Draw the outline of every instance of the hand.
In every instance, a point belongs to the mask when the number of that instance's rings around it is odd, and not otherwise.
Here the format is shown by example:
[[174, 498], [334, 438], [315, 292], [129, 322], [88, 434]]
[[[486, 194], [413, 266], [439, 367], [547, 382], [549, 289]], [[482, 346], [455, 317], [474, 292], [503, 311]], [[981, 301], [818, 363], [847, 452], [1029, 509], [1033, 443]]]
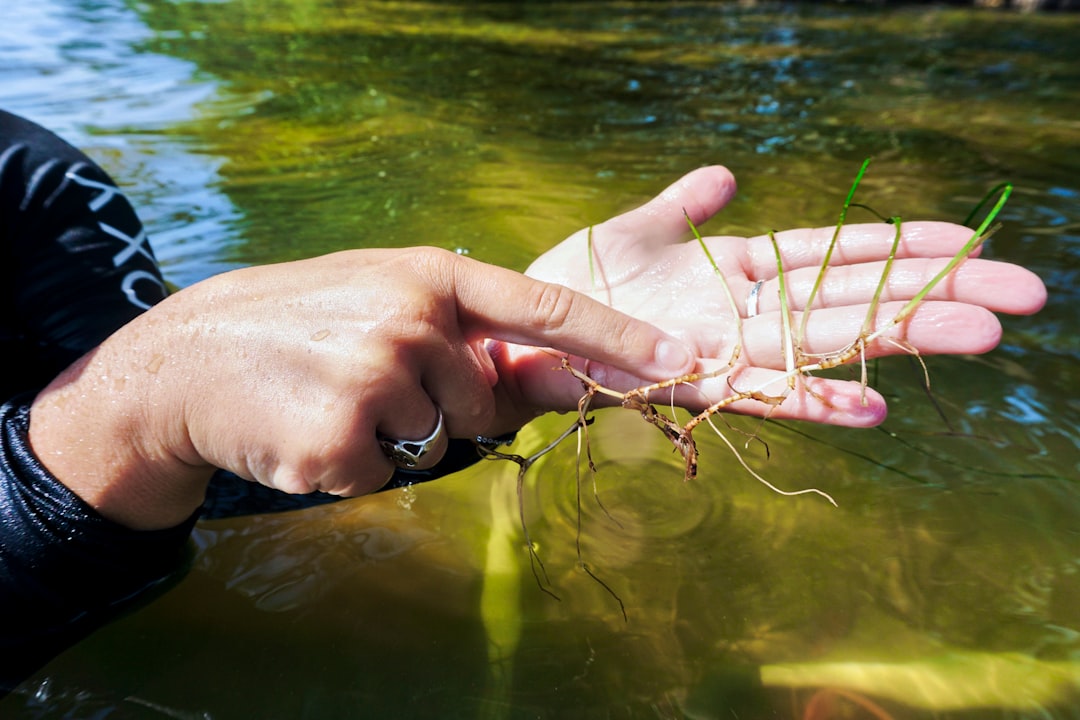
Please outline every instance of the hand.
[[[228, 272], [178, 292], [121, 329], [42, 391], [32, 406], [30, 436], [35, 453], [54, 474], [106, 516], [135, 528], [165, 527], [182, 521], [198, 507], [214, 467], [294, 494], [317, 490], [349, 496], [369, 492], [383, 485], [394, 469], [377, 444], [376, 432], [405, 439], [424, 437], [436, 425], [436, 406], [442, 409], [450, 436], [495, 435], [520, 426], [542, 408], [510, 403], [483, 343], [490, 338], [578, 354], [658, 380], [691, 370], [695, 360], [682, 342], [574, 292], [436, 249], [350, 251], [298, 262]], [[438, 460], [444, 448], [437, 448], [423, 467]]]
[[[767, 234], [753, 238], [707, 237], [706, 242], [737, 303], [743, 332], [709, 260], [689, 232], [684, 210], [697, 227], [721, 210], [735, 194], [735, 178], [723, 167], [708, 167], [691, 172], [644, 206], [592, 228], [593, 269], [590, 273], [588, 230], [582, 230], [536, 260], [526, 274], [574, 288], [631, 315], [650, 322], [689, 342], [702, 359], [699, 371], [725, 371], [717, 377], [677, 389], [674, 403], [698, 411], [738, 390], [762, 389], [774, 397], [787, 391], [776, 257]], [[1030, 271], [1008, 263], [969, 258], [935, 288], [912, 316], [887, 334], [917, 347], [921, 355], [986, 352], [998, 344], [1002, 328], [993, 313], [1027, 314], [1039, 310], [1047, 300], [1044, 284]], [[895, 226], [878, 223], [844, 226], [824, 284], [815, 299], [801, 351], [830, 354], [858, 338], [894, 238]], [[941, 222], [903, 222], [902, 238], [877, 315], [877, 328], [888, 322], [972, 237], [972, 229]], [[811, 378], [797, 385], [778, 407], [747, 399], [727, 408], [738, 412], [851, 426], [869, 426], [883, 421], [887, 407], [881, 395], [854, 382]], [[834, 227], [777, 232], [796, 333]], [[511, 367], [525, 401], [549, 407], [570, 405], [582, 394], [582, 385], [567, 373], [552, 379], [552, 359], [527, 348], [510, 348], [503, 363]], [[603, 386], [622, 391], [647, 384], [647, 377], [592, 363], [589, 374]], [[866, 357], [904, 352], [901, 345], [881, 340], [871, 343]], [[747, 297], [757, 280], [761, 280], [757, 315], [747, 319]], [[672, 396], [662, 391], [651, 395], [657, 404], [667, 404]], [[742, 344], [733, 367], [728, 368], [737, 342]]]

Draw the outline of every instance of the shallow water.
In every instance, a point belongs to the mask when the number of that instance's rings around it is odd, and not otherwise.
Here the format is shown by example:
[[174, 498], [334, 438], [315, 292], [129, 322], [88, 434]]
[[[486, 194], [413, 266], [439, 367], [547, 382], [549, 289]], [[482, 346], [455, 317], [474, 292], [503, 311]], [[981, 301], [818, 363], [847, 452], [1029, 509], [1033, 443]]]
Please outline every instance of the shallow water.
[[[571, 231], [639, 203], [692, 167], [726, 163], [740, 179], [740, 196], [706, 229], [733, 234], [832, 223], [860, 161], [875, 158], [859, 196], [885, 214], [958, 220], [999, 180], [1017, 187], [986, 253], [1036, 269], [1051, 289], [1050, 305], [1034, 318], [1006, 319], [1003, 345], [987, 357], [929, 359], [937, 411], [919, 387], [919, 368], [901, 357], [878, 365], [876, 381], [893, 408], [882, 430], [849, 431], [792, 424], [766, 425], [769, 458], [753, 448], [755, 466], [784, 488], [820, 486], [840, 503], [773, 495], [747, 475], [718, 441], [704, 442], [699, 480], [686, 484], [663, 439], [628, 413], [601, 413], [593, 434], [605, 513], [584, 492], [582, 557], [618, 598], [577, 568], [574, 450], [562, 447], [535, 467], [525, 491], [528, 526], [558, 601], [537, 586], [517, 521], [512, 467], [488, 463], [434, 484], [291, 514], [203, 523], [197, 530], [195, 568], [174, 590], [66, 652], [0, 704], [2, 717], [354, 718], [872, 717], [853, 692], [895, 717], [1074, 717], [1080, 714], [1080, 417], [1076, 299], [1080, 251], [1080, 83], [1073, 49], [1080, 18], [957, 11], [711, 3], [439, 4], [290, 1], [22, 0], [0, 6], [0, 105], [52, 126], [97, 157], [135, 198], [171, 281], [182, 286], [225, 268], [360, 246], [434, 244], [517, 269]], [[522, 433], [521, 446], [536, 448], [560, 431], [566, 419], [549, 416]]]

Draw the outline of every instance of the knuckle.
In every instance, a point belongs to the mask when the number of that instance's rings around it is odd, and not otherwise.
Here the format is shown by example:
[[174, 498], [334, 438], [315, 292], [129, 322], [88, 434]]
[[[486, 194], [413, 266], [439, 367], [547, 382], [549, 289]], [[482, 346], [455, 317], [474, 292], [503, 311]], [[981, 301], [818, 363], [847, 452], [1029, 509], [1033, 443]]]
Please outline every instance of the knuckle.
[[465, 408], [466, 413], [462, 423], [461, 434], [467, 436], [473, 436], [481, 433], [492, 424], [496, 417], [496, 411], [494, 399], [491, 392], [477, 394], [467, 408]]
[[316, 489], [302, 471], [293, 467], [277, 466], [266, 484], [270, 487], [291, 495], [301, 495], [309, 493]]
[[533, 288], [529, 302], [534, 311], [535, 324], [541, 329], [559, 328], [568, 322], [572, 315], [576, 304], [576, 295], [566, 287], [549, 283], [543, 283]]
[[420, 270], [422, 274], [430, 278], [440, 278], [452, 276], [455, 263], [460, 260], [459, 256], [447, 250], [430, 246], [421, 246], [408, 249], [406, 260], [413, 268]]
[[445, 406], [442, 406], [446, 422], [446, 428], [450, 437], [471, 437], [482, 433], [493, 423], [497, 416], [497, 410], [494, 392], [481, 375], [476, 374], [467, 383], [458, 386], [453, 393], [444, 397]]

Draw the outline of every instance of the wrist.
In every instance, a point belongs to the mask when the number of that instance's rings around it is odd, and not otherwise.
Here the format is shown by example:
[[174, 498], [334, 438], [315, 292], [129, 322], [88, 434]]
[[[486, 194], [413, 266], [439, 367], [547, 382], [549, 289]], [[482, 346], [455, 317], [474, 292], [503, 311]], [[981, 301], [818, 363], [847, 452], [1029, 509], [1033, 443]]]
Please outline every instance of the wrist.
[[159, 380], [142, 368], [135, 370], [124, 367], [125, 355], [110, 347], [111, 339], [63, 372], [33, 400], [30, 410], [29, 443], [44, 468], [106, 518], [133, 529], [146, 530], [168, 528], [184, 521], [201, 505], [213, 468], [186, 462], [168, 439], [178, 435], [171, 422], [160, 418], [176, 417], [159, 394], [154, 392]]

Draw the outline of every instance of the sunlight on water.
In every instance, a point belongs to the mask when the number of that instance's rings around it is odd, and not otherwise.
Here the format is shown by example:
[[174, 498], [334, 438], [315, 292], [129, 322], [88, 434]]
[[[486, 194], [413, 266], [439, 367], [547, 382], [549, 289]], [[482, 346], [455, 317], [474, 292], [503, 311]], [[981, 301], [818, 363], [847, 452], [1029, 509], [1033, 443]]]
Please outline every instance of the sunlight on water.
[[[266, 0], [45, 0], [0, 6], [0, 105], [51, 126], [101, 160], [135, 199], [171, 279], [182, 285], [234, 264], [280, 261], [350, 247], [430, 243], [518, 269], [564, 235], [640, 202], [690, 168], [727, 163], [740, 178], [740, 196], [705, 229], [728, 235], [832, 223], [862, 158], [876, 158], [859, 196], [884, 214], [959, 221], [993, 184], [1009, 179], [1017, 188], [986, 254], [1030, 265], [1052, 289], [1049, 307], [1035, 318], [1006, 319], [1003, 347], [981, 358], [928, 358], [933, 399], [920, 387], [921, 367], [900, 357], [870, 369], [892, 407], [883, 429], [858, 432], [734, 418], [730, 437], [759, 433], [745, 457], [780, 488], [821, 487], [839, 501], [776, 496], [744, 472], [719, 440], [701, 435], [702, 475], [688, 484], [666, 440], [631, 412], [602, 411], [591, 433], [598, 476], [583, 478], [572, 438], [536, 465], [524, 481], [519, 509], [514, 465], [485, 463], [434, 484], [296, 513], [206, 522], [197, 527], [195, 566], [178, 588], [71, 649], [0, 705], [2, 717], [402, 718], [1075, 717], [1080, 701], [1080, 351], [1076, 304], [1080, 258], [1080, 93], [1074, 59], [1079, 18], [933, 9], [875, 10], [809, 4], [671, 3], [438, 3]], [[564, 430], [570, 419], [553, 415], [528, 426], [514, 450], [527, 454]], [[543, 567], [529, 563], [518, 509]]]
[[0, 8], [0, 106], [52, 129], [99, 161], [129, 194], [153, 241], [168, 280], [182, 287], [233, 265], [224, 252], [237, 241], [235, 228], [241, 215], [218, 189], [220, 159], [205, 151], [199, 139], [174, 130], [198, 115], [200, 105], [214, 101], [218, 90], [215, 80], [199, 72], [191, 61], [142, 52], [141, 47], [153, 34], [123, 2], [74, 2], [46, 0], [39, 2], [4, 2]]

